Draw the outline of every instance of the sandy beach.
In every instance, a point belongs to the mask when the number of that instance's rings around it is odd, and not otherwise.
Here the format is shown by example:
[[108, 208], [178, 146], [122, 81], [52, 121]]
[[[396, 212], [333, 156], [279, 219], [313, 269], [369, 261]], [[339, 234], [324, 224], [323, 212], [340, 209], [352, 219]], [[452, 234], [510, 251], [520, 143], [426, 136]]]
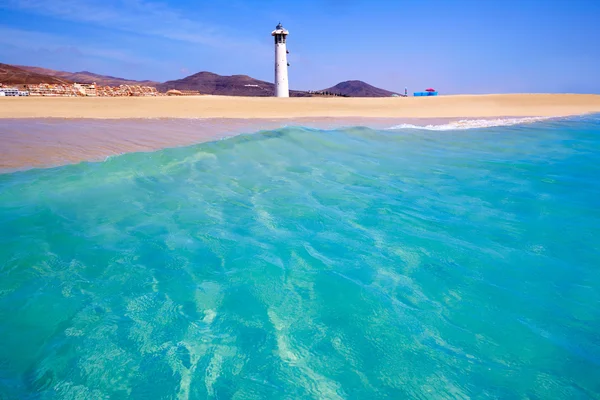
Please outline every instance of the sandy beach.
[[264, 98], [211, 96], [127, 98], [0, 98], [0, 172], [36, 167], [47, 167], [86, 161], [103, 160], [107, 157], [130, 152], [149, 151], [210, 141], [239, 134], [279, 128], [283, 126], [296, 125], [325, 129], [359, 125], [382, 129], [405, 123], [418, 125], [443, 124], [453, 120], [462, 120], [531, 117], [555, 117], [600, 112], [600, 96], [596, 95], [520, 95], [449, 96], [422, 98]]
[[504, 95], [461, 95], [424, 98], [420, 97], [396, 98], [294, 98], [206, 96], [184, 97], [88, 98], [0, 98], [0, 118], [213, 118], [290, 118], [313, 117], [368, 117], [391, 118], [478, 118], [512, 116], [564, 116], [600, 112], [600, 95], [556, 94], [508, 94]]

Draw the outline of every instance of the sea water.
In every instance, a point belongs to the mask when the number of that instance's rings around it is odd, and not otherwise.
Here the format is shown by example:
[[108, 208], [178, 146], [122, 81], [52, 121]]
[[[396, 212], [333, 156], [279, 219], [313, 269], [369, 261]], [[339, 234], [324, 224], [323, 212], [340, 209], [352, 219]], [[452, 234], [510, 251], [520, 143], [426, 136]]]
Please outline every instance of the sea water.
[[600, 398], [600, 119], [595, 116], [560, 120], [495, 123], [464, 122], [424, 128], [402, 125], [379, 130], [363, 127], [326, 130], [287, 127], [186, 147], [112, 157], [104, 161], [0, 174], [0, 398], [5, 399], [309, 399], [447, 398], [548, 399]]

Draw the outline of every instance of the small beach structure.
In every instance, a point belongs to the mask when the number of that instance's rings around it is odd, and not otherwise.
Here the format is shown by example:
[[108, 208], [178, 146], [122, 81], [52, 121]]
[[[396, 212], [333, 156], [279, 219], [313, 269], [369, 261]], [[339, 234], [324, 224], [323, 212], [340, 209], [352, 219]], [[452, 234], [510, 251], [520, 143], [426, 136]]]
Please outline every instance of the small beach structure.
[[286, 39], [289, 32], [279, 23], [271, 34], [274, 38], [275, 44], [275, 97], [289, 97], [288, 67], [287, 56], [288, 52], [286, 46]]
[[198, 96], [202, 94], [198, 91], [190, 90], [183, 90], [171, 89], [166, 92], [167, 97], [168, 96]]
[[414, 97], [435, 96], [439, 95], [438, 94], [438, 93], [435, 89], [431, 88], [429, 88], [422, 92], [414, 92]]

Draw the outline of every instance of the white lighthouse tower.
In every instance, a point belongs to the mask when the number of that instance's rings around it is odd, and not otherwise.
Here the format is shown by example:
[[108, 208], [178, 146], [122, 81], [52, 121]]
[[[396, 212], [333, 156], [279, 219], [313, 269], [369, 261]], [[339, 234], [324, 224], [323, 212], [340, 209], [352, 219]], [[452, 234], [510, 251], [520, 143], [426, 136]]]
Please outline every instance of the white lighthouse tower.
[[275, 40], [275, 97], [289, 97], [288, 68], [286, 42], [286, 38], [289, 33], [279, 22], [272, 34]]

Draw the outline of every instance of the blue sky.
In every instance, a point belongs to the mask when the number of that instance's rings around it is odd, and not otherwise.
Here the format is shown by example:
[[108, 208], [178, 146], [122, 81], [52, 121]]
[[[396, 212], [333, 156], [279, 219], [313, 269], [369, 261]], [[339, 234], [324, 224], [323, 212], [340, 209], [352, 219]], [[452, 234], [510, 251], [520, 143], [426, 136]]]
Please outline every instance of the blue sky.
[[245, 74], [268, 81], [273, 81], [273, 45], [270, 32], [280, 20], [289, 31], [290, 82], [293, 89], [321, 89], [345, 80], [358, 79], [393, 91], [413, 91], [434, 87], [443, 93], [556, 92], [600, 93], [600, 0], [263, 0], [259, 1], [215, 0], [0, 0], [0, 62], [37, 66], [70, 71], [84, 70], [132, 79], [171, 80], [201, 71], [209, 71], [224, 75]]

